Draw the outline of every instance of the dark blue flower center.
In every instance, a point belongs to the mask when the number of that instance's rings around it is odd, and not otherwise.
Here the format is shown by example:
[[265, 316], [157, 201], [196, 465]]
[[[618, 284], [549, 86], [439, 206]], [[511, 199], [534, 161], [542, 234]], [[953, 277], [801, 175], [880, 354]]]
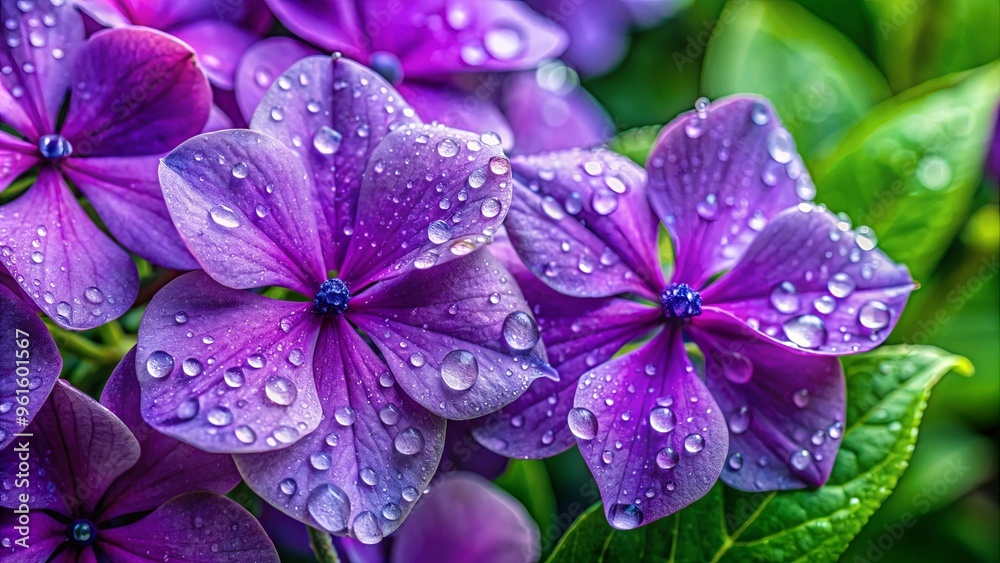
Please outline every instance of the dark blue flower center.
[[67, 532], [68, 538], [76, 547], [85, 547], [91, 544], [96, 540], [97, 534], [97, 529], [95, 525], [88, 520], [83, 519], [75, 521], [71, 524]]
[[322, 315], [340, 315], [347, 311], [351, 293], [346, 283], [338, 278], [333, 278], [327, 280], [321, 284], [320, 289], [314, 300], [314, 304], [313, 311]]
[[674, 283], [665, 288], [661, 294], [661, 302], [665, 316], [669, 319], [688, 319], [701, 314], [701, 310], [702, 300], [700, 294], [685, 283], [678, 284]]
[[398, 84], [403, 78], [403, 70], [401, 62], [397, 56], [391, 53], [383, 51], [379, 51], [372, 54], [370, 60], [370, 65], [372, 69], [383, 77], [392, 84]]
[[41, 137], [38, 142], [38, 147], [42, 156], [48, 159], [58, 159], [70, 156], [73, 150], [71, 143], [65, 138], [58, 134], [48, 134]]

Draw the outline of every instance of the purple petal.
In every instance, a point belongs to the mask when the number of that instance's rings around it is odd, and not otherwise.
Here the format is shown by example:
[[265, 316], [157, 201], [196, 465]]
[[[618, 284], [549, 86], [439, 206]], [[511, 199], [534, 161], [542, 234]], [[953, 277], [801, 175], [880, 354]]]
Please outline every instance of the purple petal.
[[[0, 131], [0, 194], [4, 191], [12, 182], [38, 162], [37, 153], [37, 147], [5, 132]], [[7, 113], [0, 105], [0, 115], [4, 115], [6, 120]], [[0, 91], [0, 99], [4, 95]]]
[[730, 432], [729, 457], [721, 478], [729, 485], [745, 491], [764, 491], [819, 486], [825, 483], [830, 474], [839, 445], [846, 405], [844, 375], [837, 358], [800, 355], [768, 340], [728, 314], [707, 308], [690, 329], [692, 337], [706, 356], [707, 384], [727, 419]]
[[630, 14], [621, 1], [612, 0], [588, 3], [585, 9], [578, 9], [577, 5], [569, 9], [563, 0], [528, 0], [528, 4], [566, 29], [571, 40], [568, 47], [560, 58], [568, 63], [585, 75], [598, 75], [612, 69], [621, 59], [627, 50], [631, 20]]
[[415, 509], [412, 516], [394, 537], [390, 561], [401, 563], [468, 563], [480, 561], [537, 561], [541, 550], [539, 530], [522, 505], [507, 494], [481, 477], [471, 474], [458, 473], [439, 478]]
[[243, 56], [239, 61], [234, 81], [234, 87], [239, 108], [245, 118], [249, 121], [274, 80], [300, 59], [317, 54], [316, 50], [294, 39], [286, 37], [270, 37], [259, 41], [247, 49]]
[[731, 270], [702, 293], [703, 303], [729, 312], [775, 341], [798, 349], [828, 354], [843, 354], [870, 350], [885, 340], [898, 320], [911, 291], [916, 287], [906, 267], [893, 262], [875, 246], [873, 235], [867, 230], [851, 231], [848, 224], [822, 208], [804, 203], [778, 215], [753, 242]]
[[533, 379], [552, 374], [545, 360], [537, 326], [517, 285], [496, 258], [485, 250], [448, 262], [430, 270], [420, 271], [379, 284], [353, 298], [347, 314], [348, 319], [364, 331], [384, 355], [395, 377], [410, 396], [429, 410], [446, 418], [464, 420], [486, 415], [510, 403], [524, 392]]
[[636, 293], [651, 299], [657, 297], [664, 284], [659, 265], [656, 241], [659, 226], [646, 201], [644, 188], [645, 176], [642, 170], [626, 158], [602, 149], [588, 151], [576, 150], [513, 159], [518, 195], [514, 200], [506, 225], [511, 242], [532, 272], [554, 289], [564, 294], [579, 297], [600, 297], [626, 293]]
[[178, 270], [191, 270], [199, 267], [179, 235], [166, 206], [157, 176], [159, 155], [142, 157], [104, 157], [67, 160], [63, 170], [72, 182], [87, 198], [109, 230], [122, 245], [157, 265]]
[[207, 20], [202, 20], [171, 30], [171, 34], [185, 42], [197, 53], [198, 60], [212, 83], [220, 88], [228, 90], [233, 89], [236, 69], [241, 57], [258, 38], [255, 34], [234, 24], [222, 21]]
[[578, 79], [573, 71], [559, 62], [544, 65], [535, 71], [526, 71], [510, 75], [504, 85], [502, 106], [517, 139], [516, 154], [535, 154], [552, 151], [594, 147], [605, 143], [615, 134], [615, 127], [607, 113], [592, 96], [579, 86]]
[[441, 456], [446, 423], [414, 403], [393, 381], [385, 364], [347, 321], [340, 317], [326, 323], [317, 348], [316, 378], [324, 411], [320, 428], [290, 447], [267, 453], [236, 456], [237, 465], [249, 486], [269, 503], [307, 524], [337, 534], [349, 533], [364, 543], [376, 543], [398, 527], [430, 480]]
[[[55, 552], [59, 545], [67, 541], [67, 525], [57, 520], [43, 511], [29, 513], [30, 526], [23, 526], [17, 521], [21, 515], [11, 510], [2, 510], [0, 514], [0, 555], [5, 563], [37, 563], [41, 561], [50, 561], [50, 556]], [[24, 543], [14, 543], [20, 541]]]
[[32, 436], [17, 439], [14, 445], [0, 452], [0, 482], [13, 483], [18, 470], [17, 451], [22, 442], [28, 442], [32, 456], [32, 477], [24, 488], [0, 488], [0, 506], [12, 508], [20, 504], [19, 495], [27, 494], [31, 496], [30, 506], [32, 510], [49, 509], [64, 515], [91, 514], [105, 492], [115, 479], [135, 463], [139, 457], [139, 445], [127, 427], [109, 411], [94, 400], [60, 380], [52, 389], [49, 399], [42, 405], [35, 405], [38, 411], [33, 421], [24, 432]]
[[662, 318], [660, 310], [633, 301], [616, 298], [575, 298], [562, 295], [539, 280], [524, 267], [509, 244], [494, 243], [489, 250], [497, 255], [514, 277], [534, 311], [550, 361], [559, 374], [559, 380], [538, 379], [514, 402], [493, 414], [473, 421], [475, 425], [474, 435], [484, 445], [507, 456], [518, 458], [541, 458], [553, 456], [575, 445], [576, 440], [566, 423], [568, 414], [573, 405], [578, 380], [583, 373], [609, 360], [626, 344], [651, 331]]
[[509, 458], [488, 450], [474, 438], [473, 433], [475, 426], [481, 419], [475, 419], [471, 421], [449, 421], [445, 438], [444, 451], [437, 472], [441, 474], [459, 471], [475, 473], [487, 479], [492, 480], [502, 475], [508, 467]]
[[670, 233], [674, 243], [675, 265], [673, 281], [699, 288], [712, 276], [732, 266], [761, 229], [777, 214], [804, 199], [811, 199], [815, 190], [788, 132], [781, 124], [773, 108], [764, 98], [736, 96], [719, 100], [699, 111], [684, 114], [667, 125], [660, 134], [647, 161], [649, 173], [649, 197], [653, 208]]
[[309, 209], [315, 197], [305, 170], [296, 155], [272, 138], [254, 131], [230, 130], [200, 135], [184, 143], [163, 159], [159, 170], [164, 198], [181, 236], [205, 271], [220, 283], [233, 288], [250, 288], [277, 285], [313, 296], [326, 276], [314, 215]]
[[130, 256], [96, 227], [77, 202], [62, 176], [55, 168], [42, 167], [36, 183], [17, 199], [0, 207], [0, 260], [40, 309], [61, 326], [75, 330], [82, 330], [99, 326], [122, 315], [132, 304], [137, 294], [139, 283], [137, 270]]
[[225, 5], [197, 0], [173, 0], [169, 2], [156, 2], [128, 0], [73, 0], [73, 3], [103, 25], [113, 27], [123, 27], [138, 25], [162, 29], [193, 20], [209, 18], [224, 18]]
[[[315, 55], [300, 61], [287, 70], [270, 89], [255, 113], [250, 127], [275, 137], [300, 157], [318, 190], [320, 236], [322, 240], [328, 269], [340, 270], [350, 237], [365, 167], [390, 130], [404, 124], [419, 122], [413, 111], [385, 81], [372, 71], [348, 60]], [[403, 164], [383, 153], [384, 165]]]
[[158, 432], [142, 419], [140, 389], [136, 373], [136, 355], [134, 347], [121, 361], [106, 384], [101, 396], [101, 402], [127, 425], [140, 444], [141, 454], [136, 464], [118, 478], [109, 488], [103, 499], [102, 521], [129, 513], [153, 510], [175, 496], [194, 490], [202, 490], [223, 494], [233, 489], [241, 480], [231, 456], [206, 453]]
[[637, 350], [598, 367], [581, 378], [569, 424], [575, 430], [580, 451], [599, 485], [607, 519], [614, 528], [627, 529], [651, 522], [680, 510], [704, 495], [714, 484], [722, 470], [728, 446], [726, 423], [715, 401], [687, 359], [680, 329], [668, 327], [655, 338]]
[[169, 151], [182, 141], [200, 132], [207, 120], [211, 103], [211, 90], [189, 47], [168, 35], [145, 28], [119, 28], [95, 33], [79, 52], [73, 75], [70, 103], [62, 135], [71, 141], [76, 156], [127, 156], [160, 154]]
[[208, 452], [263, 452], [292, 442], [318, 426], [320, 409], [313, 379], [313, 353], [320, 324], [307, 303], [284, 302], [215, 284], [204, 272], [193, 272], [176, 279], [157, 293], [148, 306], [139, 331], [136, 369], [142, 389], [142, 416], [157, 430]]
[[499, 75], [483, 74], [481, 83], [475, 92], [470, 93], [453, 86], [440, 83], [405, 82], [398, 85], [400, 92], [422, 118], [427, 121], [437, 121], [449, 127], [479, 133], [493, 133], [499, 136], [506, 151], [514, 147], [515, 137], [507, 118], [493, 102], [480, 94], [485, 91], [498, 89], [503, 80]]
[[0, 359], [8, 368], [7, 375], [0, 380], [0, 451], [15, 440], [15, 433], [23, 432], [50, 393], [62, 369], [62, 359], [56, 346], [46, 327], [29, 305], [7, 287], [0, 285], [0, 333], [8, 336], [0, 346]]
[[210, 111], [209, 117], [202, 132], [206, 133], [220, 131], [226, 129], [231, 129], [235, 128], [233, 120], [222, 107], [217, 104], [213, 104]]
[[424, 0], [402, 4], [400, 13], [386, 23], [384, 3], [371, 1], [361, 2], [361, 9], [371, 43], [370, 51], [384, 51], [395, 54], [400, 60], [406, 76], [439, 76], [452, 73], [523, 70], [535, 67], [543, 60], [557, 57], [569, 42], [564, 31], [550, 20], [541, 16], [520, 2], [498, 1], [475, 2], [463, 1]]
[[1000, 107], [997, 108], [991, 141], [987, 150], [986, 161], [985, 166], [987, 178], [991, 179], [994, 184], [1000, 184]]
[[362, 182], [351, 242], [342, 269], [345, 281], [361, 287], [373, 281], [384, 280], [417, 270], [423, 270], [454, 257], [468, 254], [489, 240], [501, 225], [511, 203], [511, 163], [504, 155], [495, 136], [473, 134], [436, 125], [410, 125], [394, 129], [372, 152]]
[[356, 3], [331, 0], [268, 0], [268, 5], [280, 21], [297, 36], [331, 51], [339, 51], [356, 58], [364, 53], [363, 49], [355, 46], [366, 45], [367, 41], [361, 30], [365, 28]]
[[175, 498], [148, 515], [131, 524], [100, 531], [97, 544], [112, 561], [164, 561], [171, 560], [242, 563], [247, 562], [279, 562], [278, 555], [260, 524], [251, 513], [232, 500], [212, 493], [192, 492]]
[[82, 18], [69, 3], [60, 2], [57, 7], [48, 0], [40, 0], [33, 2], [17, 2], [13, 0], [3, 0], [0, 4], [0, 18], [4, 23], [4, 44], [0, 51], [0, 64], [5, 70], [0, 79], [0, 112], [3, 116], [3, 121], [31, 139], [54, 132], [57, 117], [70, 83], [70, 74], [76, 54], [80, 51], [84, 38]]

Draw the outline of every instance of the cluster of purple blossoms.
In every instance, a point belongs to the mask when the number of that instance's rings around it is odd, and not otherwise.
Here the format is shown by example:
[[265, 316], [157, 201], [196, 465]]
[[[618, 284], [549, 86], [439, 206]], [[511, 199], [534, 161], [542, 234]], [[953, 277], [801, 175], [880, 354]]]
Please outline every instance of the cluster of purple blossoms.
[[[632, 528], [673, 513], [704, 495], [718, 478], [738, 489], [756, 491], [821, 486], [830, 475], [845, 420], [845, 384], [837, 356], [869, 350], [886, 339], [915, 286], [907, 270], [876, 249], [874, 235], [864, 226], [852, 232], [849, 222], [808, 201], [816, 191], [789, 134], [765, 99], [738, 96], [699, 106], [663, 128], [644, 169], [605, 149], [559, 152], [514, 158], [515, 197], [506, 225], [513, 249], [504, 257], [536, 312], [549, 356], [560, 375], [559, 381], [538, 381], [517, 401], [486, 419], [474, 435], [495, 452], [518, 457], [547, 457], [577, 444], [599, 485], [609, 523], [618, 528]], [[674, 258], [665, 278], [657, 240], [661, 224], [669, 235]], [[639, 347], [619, 355], [623, 347], [635, 341]], [[697, 359], [689, 357], [690, 343], [698, 347]]]

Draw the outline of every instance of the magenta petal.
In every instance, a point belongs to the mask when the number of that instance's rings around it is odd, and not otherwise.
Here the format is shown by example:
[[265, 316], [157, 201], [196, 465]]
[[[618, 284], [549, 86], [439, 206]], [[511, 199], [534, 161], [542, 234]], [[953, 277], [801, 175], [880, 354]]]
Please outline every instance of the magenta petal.
[[231, 456], [207, 453], [158, 432], [142, 419], [140, 389], [136, 373], [136, 355], [134, 349], [127, 353], [110, 377], [101, 395], [101, 402], [123, 421], [139, 442], [141, 450], [139, 460], [110, 486], [102, 502], [101, 520], [105, 521], [124, 514], [152, 510], [177, 495], [194, 490], [202, 490], [223, 494], [233, 489], [241, 480]]
[[575, 445], [576, 441], [567, 424], [567, 416], [573, 405], [578, 380], [583, 373], [609, 360], [626, 344], [651, 331], [662, 318], [660, 310], [637, 302], [616, 298], [587, 299], [564, 296], [540, 281], [523, 266], [509, 244], [497, 242], [490, 246], [490, 251], [497, 255], [514, 276], [536, 316], [550, 361], [559, 374], [559, 380], [538, 379], [514, 402], [493, 414], [473, 421], [475, 437], [484, 445], [507, 456], [518, 458], [544, 458], [557, 454]]
[[267, 453], [236, 456], [237, 464], [249, 486], [271, 504], [303, 522], [335, 534], [349, 534], [365, 543], [376, 543], [397, 528], [429, 482], [441, 456], [446, 422], [425, 410], [409, 398], [402, 387], [394, 383], [384, 363], [346, 320], [338, 318], [325, 323], [317, 349], [316, 378], [324, 411], [321, 427], [289, 448]]
[[87, 198], [109, 230], [122, 245], [157, 265], [178, 270], [191, 270], [199, 267], [178, 233], [164, 201], [157, 175], [159, 155], [140, 157], [104, 157], [67, 160], [63, 170], [73, 183]]
[[540, 69], [512, 74], [505, 80], [503, 93], [502, 108], [513, 129], [517, 143], [516, 154], [535, 154], [551, 151], [595, 147], [608, 141], [614, 134], [616, 130], [611, 118], [595, 99], [580, 86], [574, 72], [559, 62], [544, 65]]
[[753, 242], [731, 270], [702, 293], [703, 303], [729, 312], [774, 340], [798, 349], [829, 354], [843, 354], [870, 350], [885, 340], [898, 320], [911, 291], [916, 287], [906, 267], [893, 262], [875, 246], [873, 237], [865, 231], [851, 232], [849, 225], [821, 207], [804, 203], [777, 216]]
[[146, 516], [128, 525], [100, 530], [97, 544], [112, 561], [187, 561], [244, 563], [249, 562], [279, 562], [278, 556], [273, 545], [261, 526], [251, 513], [232, 500], [215, 494], [203, 492], [192, 492], [173, 499]]
[[466, 255], [488, 241], [501, 225], [511, 204], [511, 163], [503, 153], [495, 136], [473, 134], [436, 125], [410, 125], [394, 129], [372, 152], [363, 177], [351, 242], [342, 270], [345, 281], [360, 286], [419, 270], [424, 270], [454, 257]]
[[[250, 127], [277, 138], [300, 157], [317, 189], [320, 232], [328, 269], [340, 270], [350, 237], [364, 172], [370, 157], [389, 132], [400, 125], [419, 122], [413, 111], [385, 81], [371, 70], [346, 59], [316, 56], [300, 61], [287, 70], [270, 89], [255, 113]], [[384, 165], [393, 166], [402, 165], [398, 157], [383, 154]]]
[[201, 131], [208, 118], [212, 97], [208, 82], [189, 47], [166, 34], [145, 28], [121, 28], [101, 31], [93, 35], [78, 53], [73, 75], [70, 103], [62, 133], [72, 144], [75, 156], [127, 156], [162, 154], [172, 149], [179, 143]]
[[[30, 520], [30, 526], [26, 527], [19, 524], [18, 519], [20, 515], [11, 510], [1, 510], [0, 515], [0, 557], [6, 563], [37, 563], [41, 561], [50, 561], [50, 557], [62, 543], [67, 542], [67, 525], [57, 520], [44, 511], [31, 512], [29, 516]], [[19, 541], [24, 543], [15, 543]]]
[[295, 34], [310, 42], [332, 51], [340, 51], [356, 58], [364, 52], [356, 46], [366, 45], [368, 39], [363, 36], [364, 23], [361, 19], [356, 2], [343, 2], [335, 0], [268, 0], [268, 5], [279, 20]]
[[34, 417], [54, 386], [62, 368], [62, 360], [56, 345], [44, 324], [28, 304], [5, 286], [0, 285], [0, 334], [8, 335], [0, 345], [0, 360], [7, 368], [6, 376], [0, 379], [0, 451], [16, 439], [14, 434], [22, 432]]
[[61, 326], [75, 330], [92, 328], [113, 320], [129, 309], [137, 294], [139, 283], [137, 270], [130, 256], [119, 247], [95, 226], [76, 200], [60, 173], [55, 169], [43, 167], [34, 186], [16, 200], [0, 207], [0, 260], [40, 309]]
[[309, 208], [315, 200], [314, 190], [298, 157], [277, 140], [254, 131], [228, 130], [200, 135], [184, 143], [164, 158], [160, 166], [160, 179], [164, 198], [181, 236], [205, 271], [220, 283], [233, 288], [249, 288], [279, 285], [312, 297], [326, 277], [315, 219]]
[[598, 367], [581, 378], [569, 423], [577, 435], [579, 448], [599, 486], [607, 518], [614, 528], [627, 529], [651, 522], [680, 510], [704, 495], [716, 482], [725, 462], [728, 443], [726, 424], [717, 404], [689, 362], [679, 328], [669, 327], [637, 350]]
[[[515, 136], [507, 119], [497, 106], [487, 98], [474, 92], [466, 92], [456, 87], [441, 83], [423, 83], [410, 81], [401, 83], [397, 88], [425, 121], [437, 121], [449, 127], [479, 133], [493, 133], [499, 136], [505, 151], [514, 147]], [[498, 88], [503, 79], [498, 75], [483, 75], [484, 85], [479, 86], [485, 90]]]
[[[427, 0], [401, 4], [402, 11], [387, 26], [384, 20], [385, 8], [382, 2], [368, 0], [360, 4], [371, 44], [370, 51], [386, 51], [399, 56], [406, 76], [439, 76], [454, 73], [521, 70], [535, 67], [543, 60], [555, 58], [565, 49], [568, 39], [564, 31], [555, 23], [533, 11], [525, 3], [502, 0], [470, 1]], [[372, 33], [372, 27], [380, 32]]]
[[292, 38], [284, 37], [270, 37], [258, 41], [248, 48], [238, 63], [234, 81], [234, 89], [239, 108], [244, 117], [249, 121], [274, 80], [300, 59], [317, 54], [316, 50]]
[[[0, 130], [0, 194], [4, 191], [12, 182], [38, 162], [37, 154], [37, 147], [7, 133]], [[7, 113], [0, 108], [0, 114], [6, 118]]]
[[660, 134], [647, 161], [649, 173], [649, 198], [653, 208], [669, 231], [674, 242], [675, 266], [673, 281], [697, 288], [714, 275], [733, 265], [759, 231], [777, 214], [804, 199], [811, 199], [815, 190], [795, 147], [792, 137], [781, 124], [772, 106], [764, 98], [735, 96], [716, 101], [703, 110], [684, 114], [667, 125]]
[[708, 308], [691, 327], [691, 335], [706, 357], [707, 384], [727, 419], [730, 432], [729, 457], [721, 478], [729, 485], [746, 491], [762, 491], [822, 486], [829, 477], [842, 435], [846, 404], [844, 375], [839, 361], [833, 357], [799, 355], [762, 337], [728, 314]]
[[538, 528], [522, 505], [503, 491], [479, 476], [465, 473], [458, 473], [438, 478], [429, 492], [418, 504], [409, 520], [394, 537], [390, 561], [397, 563], [446, 563], [535, 561], [540, 557], [541, 544]]
[[313, 354], [320, 321], [309, 311], [310, 304], [279, 301], [241, 290], [233, 290], [217, 284], [203, 272], [192, 272], [175, 280], [159, 291], [149, 304], [139, 330], [136, 368], [142, 390], [142, 416], [157, 430], [206, 451], [227, 453], [266, 451], [291, 442], [312, 431], [319, 423], [320, 408], [313, 378]]
[[70, 85], [70, 74], [76, 57], [84, 40], [83, 19], [70, 3], [60, 1], [57, 6], [49, 0], [26, 2], [3, 0], [0, 4], [0, 18], [4, 23], [4, 43], [0, 50], [0, 64], [5, 70], [0, 78], [0, 111], [3, 121], [33, 140], [42, 135], [54, 132], [57, 118], [67, 90]]
[[17, 449], [22, 441], [30, 441], [30, 451], [39, 453], [32, 457], [32, 477], [25, 488], [0, 488], [0, 506], [11, 508], [19, 505], [18, 495], [26, 493], [32, 497], [28, 503], [32, 510], [49, 509], [66, 515], [89, 514], [93, 512], [104, 493], [115, 479], [135, 463], [139, 457], [139, 445], [127, 427], [109, 411], [94, 400], [60, 380], [52, 389], [48, 401], [41, 405], [32, 423], [24, 432], [32, 435], [27, 438], [18, 438], [12, 446], [0, 452], [0, 482], [13, 483], [17, 471]]
[[187, 43], [195, 52], [210, 81], [219, 88], [230, 90], [234, 88], [234, 79], [238, 63], [246, 51], [259, 38], [255, 34], [232, 23], [208, 19], [204, 19], [170, 30], [172, 35]]
[[383, 354], [395, 377], [410, 396], [429, 410], [446, 418], [460, 420], [486, 415], [510, 403], [524, 392], [533, 379], [553, 374], [546, 362], [537, 326], [518, 286], [495, 257], [484, 250], [430, 269], [378, 284], [352, 299], [347, 318], [367, 334]]
[[664, 285], [659, 263], [656, 243], [659, 226], [645, 199], [645, 173], [626, 158], [606, 150], [597, 149], [592, 151], [575, 150], [513, 159], [518, 196], [514, 198], [506, 226], [512, 244], [531, 271], [555, 290], [575, 297], [602, 297], [625, 293], [635, 293], [654, 300]]

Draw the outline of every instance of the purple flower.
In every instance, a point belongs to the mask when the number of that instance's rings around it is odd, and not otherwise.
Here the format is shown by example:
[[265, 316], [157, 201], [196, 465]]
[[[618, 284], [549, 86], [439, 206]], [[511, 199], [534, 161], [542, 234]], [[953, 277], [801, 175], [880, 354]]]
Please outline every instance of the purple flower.
[[15, 440], [15, 434], [21, 432], [33, 419], [37, 411], [35, 406], [43, 404], [59, 376], [62, 366], [62, 360], [55, 342], [31, 305], [22, 299], [22, 294], [15, 284], [0, 271], [0, 333], [6, 336], [0, 344], [0, 359], [5, 367], [4, 375], [0, 380], [0, 451]]
[[125, 560], [278, 561], [274, 548], [253, 516], [236, 503], [222, 496], [239, 482], [239, 475], [230, 456], [207, 454], [154, 431], [142, 419], [139, 412], [139, 388], [134, 369], [135, 351], [127, 354], [108, 382], [99, 403], [59, 380], [45, 404], [31, 405], [39, 411], [31, 425], [0, 456], [0, 478], [7, 486], [0, 490], [0, 546], [6, 562]]
[[137, 25], [162, 30], [190, 45], [213, 85], [224, 90], [232, 90], [236, 66], [245, 51], [271, 27], [274, 19], [263, 0], [254, 0], [230, 2], [210, 2], [202, 0], [141, 1], [131, 0], [71, 0], [74, 4], [105, 26], [117, 28]]
[[[209, 133], [187, 141], [164, 159], [160, 173], [165, 197], [178, 230], [205, 271], [185, 275], [165, 287], [150, 303], [139, 331], [139, 366], [144, 417], [157, 429], [208, 451], [233, 453], [248, 485], [275, 507], [312, 526], [373, 544], [397, 527], [429, 481], [442, 455], [446, 419], [469, 419], [492, 412], [515, 400], [538, 376], [549, 374], [536, 326], [514, 281], [489, 253], [474, 251], [498, 229], [509, 207], [512, 190], [509, 162], [494, 135], [478, 135], [423, 123], [381, 76], [347, 59], [313, 56], [298, 62], [276, 80], [252, 119], [252, 130]], [[278, 286], [263, 295], [244, 289]]]
[[[560, 382], [539, 381], [516, 402], [488, 419], [475, 435], [488, 447], [510, 456], [549, 456], [577, 443], [600, 488], [608, 520], [616, 528], [631, 528], [671, 514], [702, 496], [718, 478], [736, 488], [753, 491], [819, 486], [829, 477], [845, 418], [844, 378], [836, 355], [867, 351], [887, 338], [915, 285], [905, 267], [892, 262], [877, 248], [869, 228], [851, 231], [848, 222], [807, 201], [815, 190], [790, 137], [765, 99], [739, 96], [700, 105], [664, 128], [649, 157], [647, 173], [624, 158], [604, 150], [573, 151], [513, 159], [517, 195], [506, 223], [511, 242], [530, 271], [515, 272], [536, 311], [550, 357], [562, 376]], [[658, 257], [657, 235], [662, 223], [674, 248], [673, 272], [665, 280]], [[687, 355], [687, 341], [695, 343], [704, 359], [705, 382]], [[638, 348], [614, 358], [625, 343], [639, 341]]]
[[610, 70], [623, 58], [628, 48], [630, 29], [634, 26], [645, 26], [654, 24], [670, 14], [675, 8], [675, 0], [579, 0], [571, 2], [564, 0], [526, 0], [528, 5], [566, 29], [572, 40], [561, 58], [583, 74], [590, 76], [601, 74]]
[[[155, 176], [158, 158], [203, 127], [210, 107], [210, 89], [189, 48], [156, 31], [134, 28], [103, 31], [84, 41], [81, 14], [60, 2], [57, 7], [47, 0], [28, 2], [2, 1], [5, 42], [0, 50], [0, 116], [19, 136], [0, 131], [0, 191], [27, 170], [37, 167], [37, 180], [18, 198], [0, 207], [0, 261], [36, 304], [59, 325], [72, 329], [93, 328], [116, 318], [131, 306], [138, 291], [138, 274], [131, 257], [91, 221], [71, 190], [70, 183], [81, 191], [111, 233], [123, 246], [156, 264], [179, 270], [197, 267], [172, 225]], [[64, 119], [57, 121], [67, 92], [70, 96]]]
[[[420, 115], [454, 127], [478, 132], [493, 131], [499, 133], [507, 148], [511, 146], [512, 136], [504, 118], [492, 101], [502, 85], [502, 79], [488, 73], [530, 69], [562, 52], [567, 40], [562, 30], [521, 3], [508, 0], [426, 0], [387, 3], [380, 0], [365, 0], [349, 3], [335, 1], [269, 0], [269, 4], [279, 19], [294, 33], [324, 49], [339, 52], [376, 70], [396, 86]], [[272, 79], [291, 62], [307, 54], [307, 47], [286, 39], [268, 39], [250, 49], [240, 65], [236, 85], [237, 97], [244, 114], [252, 113]]]
[[539, 530], [521, 504], [480, 476], [469, 473], [451, 473], [435, 480], [429, 493], [417, 503], [412, 515], [389, 540], [378, 546], [365, 546], [349, 538], [337, 540], [339, 550], [350, 563], [472, 563], [531, 562], [539, 560], [540, 550]]

